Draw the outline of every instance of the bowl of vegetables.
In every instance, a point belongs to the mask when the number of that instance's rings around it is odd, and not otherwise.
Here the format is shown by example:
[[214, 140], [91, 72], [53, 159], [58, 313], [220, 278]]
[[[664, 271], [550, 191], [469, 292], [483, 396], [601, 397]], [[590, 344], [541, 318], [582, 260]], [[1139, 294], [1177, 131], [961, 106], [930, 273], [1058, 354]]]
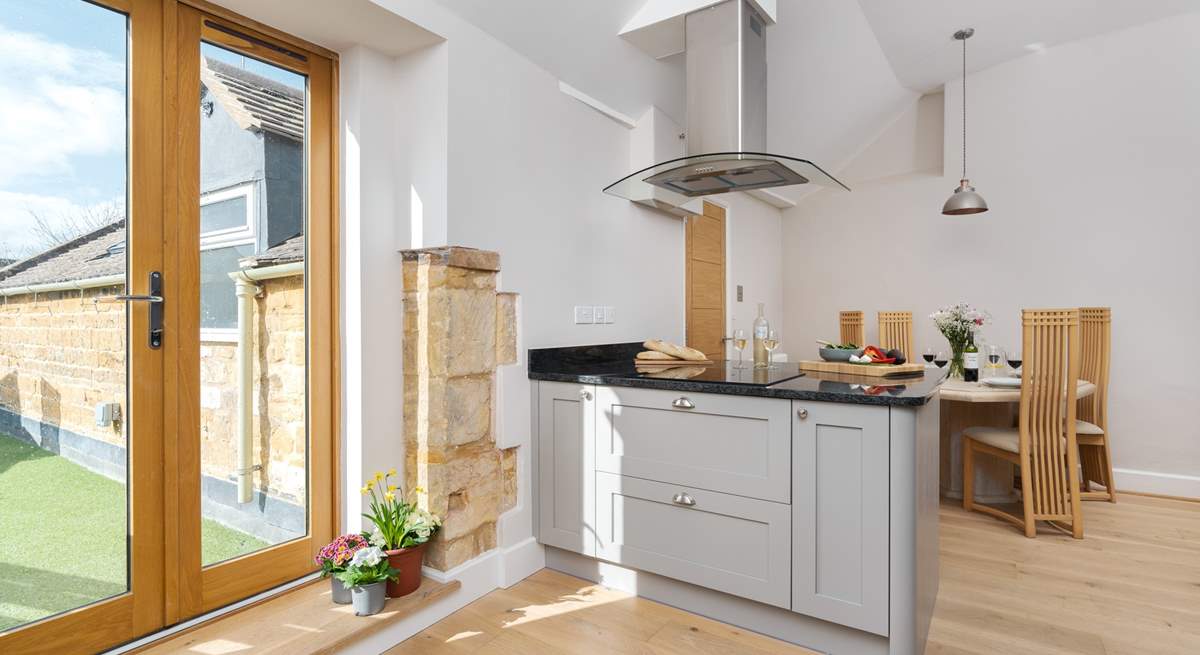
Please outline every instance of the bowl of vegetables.
[[819, 351], [819, 355], [823, 360], [831, 362], [848, 362], [852, 355], [856, 357], [862, 355], [863, 349], [854, 344], [834, 344], [826, 342], [821, 342], [822, 346]]

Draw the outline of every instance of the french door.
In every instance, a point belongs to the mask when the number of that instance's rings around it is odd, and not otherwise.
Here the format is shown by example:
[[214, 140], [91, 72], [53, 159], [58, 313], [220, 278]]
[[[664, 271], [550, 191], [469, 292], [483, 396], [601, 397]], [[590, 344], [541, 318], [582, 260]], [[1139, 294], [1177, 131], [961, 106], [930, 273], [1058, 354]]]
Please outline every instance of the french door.
[[335, 352], [334, 92], [336, 69], [334, 55], [196, 0], [0, 0], [0, 125], [0, 421], [0, 653], [90, 653], [123, 643], [314, 571], [313, 556], [335, 530]]

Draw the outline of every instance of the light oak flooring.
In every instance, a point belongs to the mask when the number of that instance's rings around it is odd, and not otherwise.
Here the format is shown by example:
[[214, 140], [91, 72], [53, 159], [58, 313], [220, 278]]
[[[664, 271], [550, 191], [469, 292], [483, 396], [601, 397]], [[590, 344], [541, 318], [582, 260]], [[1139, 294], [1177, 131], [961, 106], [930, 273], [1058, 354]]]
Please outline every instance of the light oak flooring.
[[[1122, 495], [1117, 504], [1085, 502], [1083, 542], [1044, 526], [1033, 540], [1003, 522], [944, 502], [941, 511], [941, 586], [926, 655], [978, 655], [982, 654], [1193, 655], [1200, 653], [1200, 503]], [[387, 652], [391, 655], [510, 654], [535, 655], [586, 654], [679, 655], [803, 655], [811, 651], [545, 569], [509, 589], [494, 591]]]

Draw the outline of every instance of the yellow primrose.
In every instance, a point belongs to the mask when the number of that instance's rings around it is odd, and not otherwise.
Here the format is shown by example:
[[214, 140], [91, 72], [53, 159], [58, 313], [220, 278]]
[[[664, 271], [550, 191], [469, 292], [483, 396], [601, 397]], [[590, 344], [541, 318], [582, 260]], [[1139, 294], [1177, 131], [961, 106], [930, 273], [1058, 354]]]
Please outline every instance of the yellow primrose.
[[387, 487], [387, 491], [389, 492], [393, 492], [397, 489], [396, 485], [388, 485]]
[[373, 478], [377, 481], [382, 480], [384, 476], [382, 472], [376, 472]]
[[384, 498], [388, 501], [390, 502], [395, 500], [395, 494], [389, 491], [389, 492], [385, 493]]

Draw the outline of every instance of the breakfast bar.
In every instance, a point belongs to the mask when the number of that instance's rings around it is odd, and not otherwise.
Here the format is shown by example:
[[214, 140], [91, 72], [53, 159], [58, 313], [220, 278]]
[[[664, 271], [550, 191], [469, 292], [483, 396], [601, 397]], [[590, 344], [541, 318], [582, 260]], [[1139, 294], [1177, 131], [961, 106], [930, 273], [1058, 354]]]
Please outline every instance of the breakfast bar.
[[796, 363], [775, 363], [768, 369], [735, 362], [647, 366], [635, 359], [642, 343], [530, 350], [528, 356], [533, 402], [535, 535], [545, 547], [549, 567], [828, 653], [915, 655], [923, 652], [938, 587], [938, 431], [941, 371], [918, 371], [903, 378], [871, 377], [801, 370]]

